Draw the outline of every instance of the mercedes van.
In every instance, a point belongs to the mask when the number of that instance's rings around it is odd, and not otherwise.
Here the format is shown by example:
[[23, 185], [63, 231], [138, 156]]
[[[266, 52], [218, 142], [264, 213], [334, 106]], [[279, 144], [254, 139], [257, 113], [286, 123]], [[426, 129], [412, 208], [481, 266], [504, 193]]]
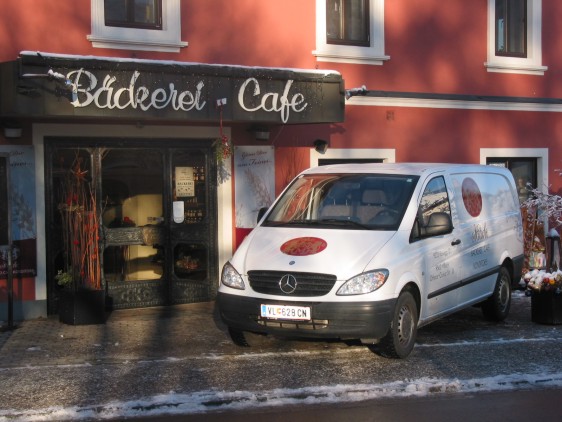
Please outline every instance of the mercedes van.
[[523, 263], [523, 231], [518, 198], [513, 178], [508, 169], [482, 165], [399, 163], [393, 164], [345, 164], [324, 166], [308, 169], [296, 177], [261, 217], [256, 228], [249, 234], [223, 269], [217, 299], [220, 314], [234, 342], [240, 345], [247, 345], [245, 333], [257, 333], [288, 337], [361, 340], [383, 356], [405, 358], [413, 349], [418, 328], [444, 316], [473, 305], [481, 306], [485, 318], [501, 321], [509, 314], [511, 299], [511, 287], [519, 281]]

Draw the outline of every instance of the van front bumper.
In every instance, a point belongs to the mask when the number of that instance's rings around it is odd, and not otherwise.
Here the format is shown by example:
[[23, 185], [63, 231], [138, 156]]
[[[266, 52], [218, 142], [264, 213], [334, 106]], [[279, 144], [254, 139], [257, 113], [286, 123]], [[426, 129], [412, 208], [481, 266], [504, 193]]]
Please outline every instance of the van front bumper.
[[[267, 300], [227, 294], [220, 291], [217, 296], [217, 303], [222, 321], [229, 327], [236, 330], [303, 338], [376, 339], [384, 337], [389, 330], [396, 299], [370, 302], [299, 302], [275, 300]], [[261, 318], [260, 313], [261, 304], [291, 305], [296, 306], [307, 306], [311, 308], [311, 321], [298, 321]]]

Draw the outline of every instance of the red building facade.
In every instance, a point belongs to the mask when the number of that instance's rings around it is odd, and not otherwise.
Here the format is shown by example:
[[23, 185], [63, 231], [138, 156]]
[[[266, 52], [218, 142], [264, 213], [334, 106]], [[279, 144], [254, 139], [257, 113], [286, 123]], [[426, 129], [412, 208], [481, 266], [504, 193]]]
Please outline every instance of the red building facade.
[[[51, 0], [5, 0], [0, 18], [0, 158], [4, 156], [12, 177], [25, 166], [31, 170], [6, 185], [10, 191], [11, 237], [17, 248], [13, 290], [16, 318], [31, 318], [57, 312], [59, 288], [54, 276], [66, 266], [60, 232], [60, 175], [77, 156], [86, 164], [92, 186], [106, 201], [102, 208], [103, 279], [115, 309], [213, 300], [221, 267], [252, 227], [240, 217], [248, 199], [277, 195], [298, 172], [310, 166], [340, 161], [431, 162], [480, 163], [509, 167], [519, 181], [561, 193], [562, 143], [559, 139], [562, 128], [562, 48], [557, 41], [557, 17], [562, 15], [562, 3], [552, 0], [411, 1], [359, 0], [266, 1], [176, 0], [130, 2], [132, 15], [112, 6], [126, 2]], [[232, 147], [232, 154], [216, 157], [222, 140]], [[4, 278], [1, 299], [5, 308], [10, 291]], [[313, 147], [316, 140], [324, 140], [328, 150], [320, 153]], [[268, 198], [249, 207], [252, 217]], [[29, 211], [32, 217], [21, 218], [17, 209]], [[254, 164], [262, 166], [254, 173], [245, 171]], [[25, 231], [17, 224], [32, 221]]]

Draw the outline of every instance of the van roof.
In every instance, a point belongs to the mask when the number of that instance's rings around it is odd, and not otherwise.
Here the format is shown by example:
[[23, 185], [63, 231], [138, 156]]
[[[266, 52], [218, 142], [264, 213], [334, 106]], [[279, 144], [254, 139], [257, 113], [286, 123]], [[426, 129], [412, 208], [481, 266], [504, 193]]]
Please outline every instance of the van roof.
[[339, 173], [373, 173], [396, 174], [421, 175], [426, 173], [443, 172], [447, 171], [455, 173], [460, 172], [475, 172], [500, 173], [509, 172], [509, 170], [500, 167], [475, 164], [432, 163], [351, 163], [347, 164], [336, 164], [314, 167], [304, 171], [303, 173], [308, 174]]

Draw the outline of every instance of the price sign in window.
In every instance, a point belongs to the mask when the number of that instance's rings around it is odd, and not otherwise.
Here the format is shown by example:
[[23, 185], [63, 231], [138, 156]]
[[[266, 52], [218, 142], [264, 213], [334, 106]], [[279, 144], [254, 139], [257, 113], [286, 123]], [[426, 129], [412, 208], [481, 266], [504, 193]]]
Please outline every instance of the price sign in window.
[[191, 197], [195, 196], [194, 174], [193, 167], [175, 167], [175, 179], [176, 197]]

